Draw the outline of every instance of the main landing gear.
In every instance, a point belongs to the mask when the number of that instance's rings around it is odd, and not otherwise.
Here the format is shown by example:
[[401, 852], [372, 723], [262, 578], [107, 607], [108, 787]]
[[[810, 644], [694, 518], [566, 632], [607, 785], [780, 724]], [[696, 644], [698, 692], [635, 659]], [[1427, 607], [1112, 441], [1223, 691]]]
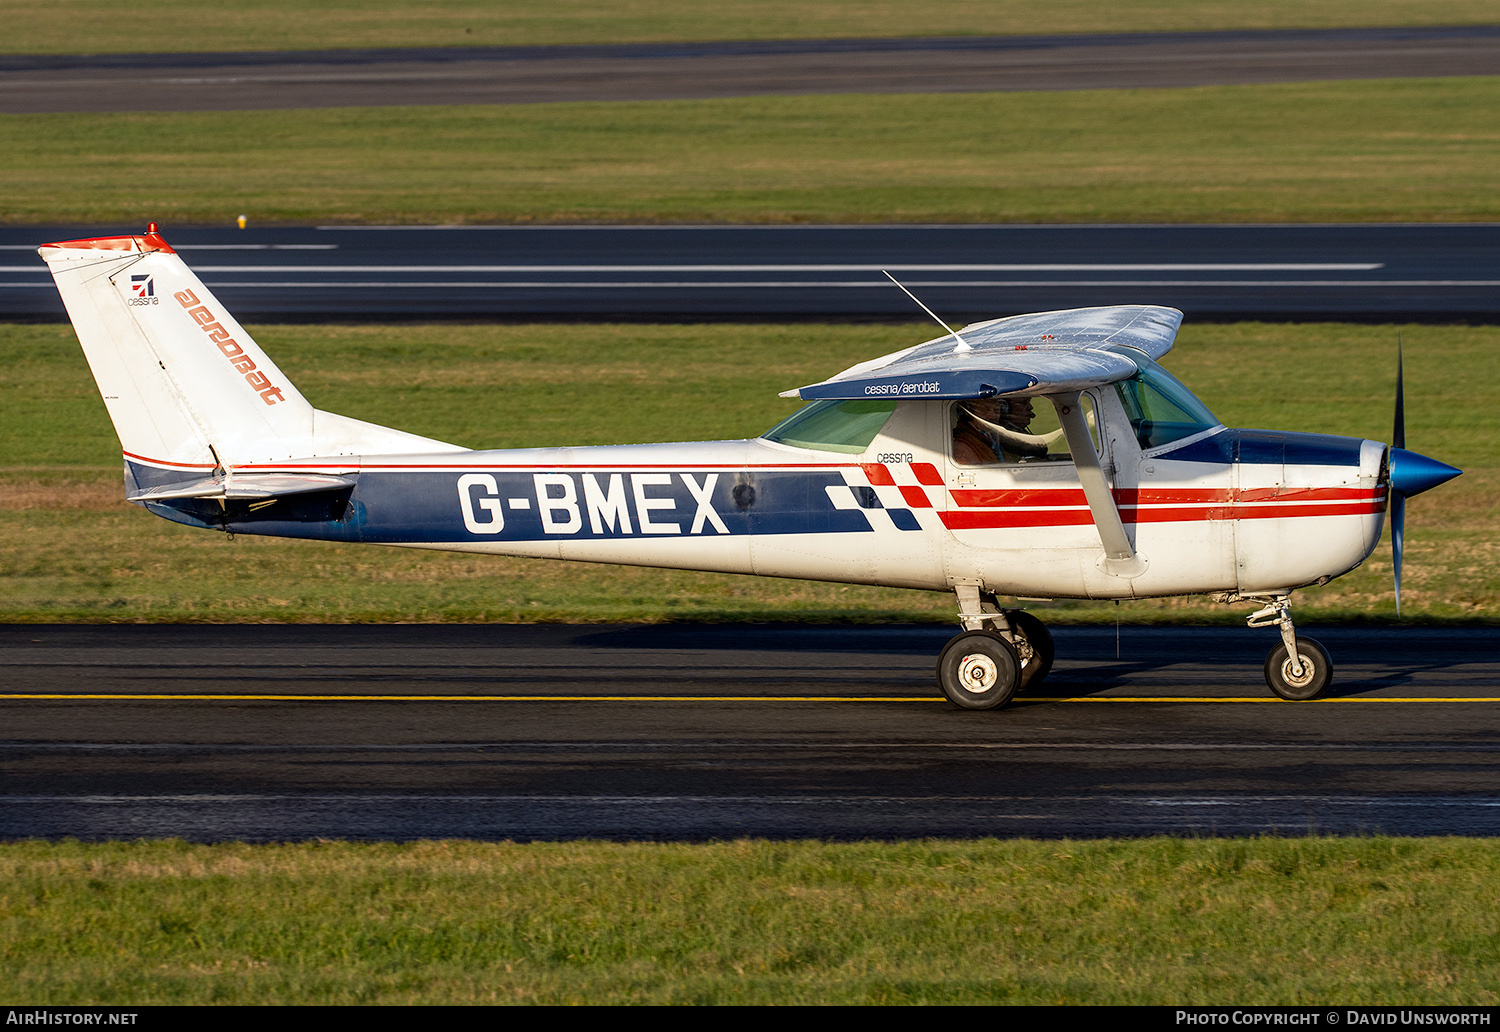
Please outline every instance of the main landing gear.
[[1017, 691], [1039, 685], [1053, 666], [1054, 648], [1050, 634], [1039, 619], [1021, 610], [1001, 610], [993, 595], [982, 595], [976, 585], [956, 587], [960, 605], [960, 620], [965, 630], [948, 642], [938, 658], [937, 679], [946, 697], [960, 707], [975, 710], [992, 709], [1005, 704]]
[[1278, 626], [1283, 640], [1271, 649], [1265, 661], [1265, 678], [1271, 690], [1281, 698], [1293, 701], [1313, 700], [1325, 692], [1332, 680], [1332, 664], [1326, 649], [1313, 639], [1296, 635], [1289, 609], [1290, 603], [1286, 595], [1246, 599], [1264, 603], [1264, 607], [1246, 618], [1251, 628]]

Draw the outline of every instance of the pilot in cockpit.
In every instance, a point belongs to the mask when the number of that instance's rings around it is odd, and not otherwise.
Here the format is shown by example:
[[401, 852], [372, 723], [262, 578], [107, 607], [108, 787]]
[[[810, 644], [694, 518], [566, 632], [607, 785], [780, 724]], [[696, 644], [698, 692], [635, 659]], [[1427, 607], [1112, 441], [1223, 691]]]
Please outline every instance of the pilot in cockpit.
[[1032, 400], [1024, 397], [981, 398], [956, 405], [958, 416], [953, 432], [952, 449], [954, 461], [961, 465], [984, 465], [1046, 457], [1053, 438], [1062, 434], [1037, 435], [1028, 431], [1035, 416]]

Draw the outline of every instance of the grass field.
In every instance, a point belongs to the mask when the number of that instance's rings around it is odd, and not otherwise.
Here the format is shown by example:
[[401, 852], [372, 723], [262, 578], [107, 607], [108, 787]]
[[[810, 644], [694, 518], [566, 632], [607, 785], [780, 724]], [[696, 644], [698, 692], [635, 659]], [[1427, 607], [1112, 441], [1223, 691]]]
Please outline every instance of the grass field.
[[[13, 458], [0, 477], [0, 621], [370, 621], [951, 620], [954, 604], [947, 594], [342, 545], [225, 536], [170, 524], [122, 502], [118, 445], [70, 327], [0, 326], [0, 452]], [[508, 447], [732, 438], [758, 435], [796, 406], [775, 393], [927, 337], [924, 326], [472, 326], [266, 326], [253, 332], [317, 406], [469, 446]], [[1500, 327], [1406, 326], [1408, 445], [1465, 469], [1465, 476], [1409, 504], [1404, 613], [1416, 620], [1500, 620], [1500, 427], [1482, 400], [1500, 390]], [[1167, 363], [1229, 424], [1390, 438], [1396, 327], [1342, 325], [1188, 324]], [[1325, 587], [1297, 594], [1300, 621], [1392, 618], [1389, 549], [1383, 545], [1362, 568]], [[1239, 620], [1243, 611], [1196, 600], [1051, 605], [1051, 620]]]
[[1059, 0], [1043, 5], [1022, 0], [747, 0], [731, 5], [678, 0], [508, 0], [504, 5], [476, 0], [344, 0], [311, 5], [287, 0], [226, 0], [209, 6], [193, 0], [161, 0], [131, 7], [129, 18], [100, 0], [7, 0], [8, 53], [88, 53], [438, 46], [523, 45], [792, 38], [1125, 32], [1266, 28], [1483, 24], [1497, 21], [1493, 4], [1482, 0], [1258, 0], [1236, 4], [1217, 0]]
[[770, 97], [716, 100], [198, 113], [0, 115], [0, 220], [13, 223], [230, 224], [242, 212], [255, 223], [784, 222], [1076, 222], [1483, 221], [1500, 219], [1493, 169], [1500, 166], [1500, 77], [1040, 93]]
[[740, 841], [704, 845], [475, 843], [244, 845], [17, 843], [0, 845], [0, 997], [28, 1004], [831, 1003], [1218, 1004], [1495, 1004], [1500, 1001], [1500, 845], [1489, 839], [1265, 839], [1254, 840], [1006, 841], [831, 844]]

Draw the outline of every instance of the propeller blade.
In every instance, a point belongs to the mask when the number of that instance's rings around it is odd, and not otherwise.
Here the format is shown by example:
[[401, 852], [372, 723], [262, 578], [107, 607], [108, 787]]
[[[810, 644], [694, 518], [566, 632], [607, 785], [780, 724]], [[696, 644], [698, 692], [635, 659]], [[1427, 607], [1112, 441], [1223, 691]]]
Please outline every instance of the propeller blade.
[[1400, 591], [1403, 545], [1405, 495], [1397, 485], [1395, 455], [1397, 450], [1404, 451], [1405, 441], [1404, 418], [1404, 379], [1402, 337], [1398, 330], [1398, 364], [1393, 429], [1390, 474], [1389, 502], [1392, 534], [1392, 545], [1396, 615], [1400, 617]]
[[1400, 593], [1404, 537], [1404, 511], [1406, 498], [1431, 489], [1461, 474], [1461, 470], [1423, 455], [1405, 450], [1403, 368], [1401, 335], [1398, 331], [1398, 365], [1392, 447], [1387, 451], [1386, 468], [1386, 481], [1388, 488], [1388, 509], [1390, 517], [1396, 610], [1399, 618], [1401, 603]]
[[1400, 592], [1402, 567], [1405, 495], [1393, 488], [1390, 495], [1390, 507], [1396, 612], [1399, 618], [1401, 606], [1401, 597]]
[[1387, 482], [1389, 490], [1388, 509], [1391, 523], [1396, 607], [1398, 617], [1400, 613], [1400, 590], [1404, 536], [1404, 511], [1406, 499], [1444, 483], [1461, 474], [1461, 470], [1425, 456], [1398, 448], [1391, 448], [1388, 453], [1387, 466]]
[[1403, 369], [1401, 336], [1398, 330], [1398, 372], [1396, 390], [1393, 437], [1392, 443], [1394, 448], [1405, 449], [1404, 412]]

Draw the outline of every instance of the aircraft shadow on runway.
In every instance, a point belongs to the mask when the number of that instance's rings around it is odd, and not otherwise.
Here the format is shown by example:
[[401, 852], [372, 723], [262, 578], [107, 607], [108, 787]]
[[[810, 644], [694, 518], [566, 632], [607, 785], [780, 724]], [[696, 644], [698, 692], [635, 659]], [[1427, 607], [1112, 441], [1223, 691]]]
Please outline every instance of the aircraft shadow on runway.
[[[1256, 684], [1245, 684], [1259, 695], [1259, 669], [1276, 638], [1263, 632], [1250, 633], [1238, 627], [1121, 627], [1103, 626], [1053, 628], [1059, 663], [1042, 687], [1030, 694], [1058, 698], [1079, 698], [1152, 683], [1152, 675], [1188, 665], [1198, 669], [1171, 673], [1171, 680], [1211, 679], [1215, 668], [1232, 673], [1237, 683], [1249, 669]], [[743, 650], [785, 653], [857, 653], [934, 657], [955, 630], [941, 625], [851, 626], [671, 624], [645, 627], [615, 628], [580, 635], [575, 643], [591, 647], [630, 650]], [[1326, 698], [1352, 698], [1428, 682], [1428, 677], [1461, 665], [1490, 659], [1500, 651], [1500, 630], [1483, 628], [1313, 628], [1309, 630], [1333, 652], [1337, 678]]]

